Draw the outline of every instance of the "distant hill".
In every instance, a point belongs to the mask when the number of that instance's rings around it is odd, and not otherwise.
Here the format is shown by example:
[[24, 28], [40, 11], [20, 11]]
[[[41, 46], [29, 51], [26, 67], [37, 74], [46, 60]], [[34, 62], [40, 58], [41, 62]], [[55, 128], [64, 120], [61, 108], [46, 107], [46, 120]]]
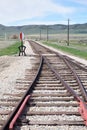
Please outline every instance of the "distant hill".
[[[50, 34], [65, 33], [67, 32], [67, 25], [58, 24], [52, 25], [47, 25], [49, 26], [45, 25], [31, 25], [17, 26], [5, 26], [0, 24], [0, 36], [1, 36], [5, 35], [5, 33], [8, 35], [19, 34], [20, 32], [24, 32], [24, 34], [40, 34], [40, 29], [41, 31], [41, 33], [46, 34], [47, 32], [47, 28], [48, 26], [48, 31]], [[87, 23], [83, 24], [78, 24], [70, 25], [70, 33], [87, 33]]]

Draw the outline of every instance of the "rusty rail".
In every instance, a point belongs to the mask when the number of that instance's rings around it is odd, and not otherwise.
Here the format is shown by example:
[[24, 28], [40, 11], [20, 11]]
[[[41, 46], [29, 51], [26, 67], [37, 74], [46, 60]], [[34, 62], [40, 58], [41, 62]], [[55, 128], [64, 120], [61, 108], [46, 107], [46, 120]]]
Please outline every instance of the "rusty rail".
[[[49, 68], [50, 68], [57, 78], [57, 79], [61, 81], [61, 82], [66, 88], [69, 92], [71, 94], [72, 94], [79, 104], [79, 111], [84, 120], [86, 126], [87, 124], [87, 107], [86, 103], [81, 100], [83, 99], [79, 99], [81, 98], [75, 93], [75, 91], [71, 88], [70, 87], [61, 77], [50, 64], [46, 58], [47, 57], [41, 56], [41, 61], [39, 66], [38, 71], [35, 77], [35, 78], [31, 84], [28, 90], [24, 96], [15, 110], [14, 113], [13, 112], [10, 118], [9, 117], [8, 123], [6, 123], [2, 130], [9, 130], [7, 129], [12, 130], [14, 125], [13, 121], [14, 122], [13, 120], [12, 123], [11, 125], [10, 123], [10, 127], [9, 129], [9, 124], [11, 121], [12, 119], [16, 121], [16, 120], [22, 111], [28, 99], [26, 96], [31, 94], [35, 85], [35, 84], [38, 79], [42, 69], [43, 63], [43, 61], [45, 61]], [[79, 83], [79, 85], [83, 87], [80, 81], [80, 80], [74, 70], [72, 68], [72, 71], [75, 75], [76, 78]], [[68, 66], [71, 68], [68, 62], [66, 61], [64, 62], [67, 62]], [[23, 102], [25, 102], [23, 106], [21, 106]], [[17, 113], [20, 113], [18, 114], [17, 115], [16, 117], [15, 114]], [[86, 93], [85, 96], [85, 97], [87, 101]], [[20, 112], [21, 107], [22, 109]], [[14, 119], [12, 118], [15, 117]]]
[[55, 70], [50, 64], [47, 60], [45, 56], [44, 59], [45, 61], [49, 67], [54, 73], [58, 80], [59, 78], [61, 82], [72, 95], [73, 97], [74, 95], [74, 97], [77, 101], [79, 104], [79, 112], [81, 115], [83, 119], [86, 126], [87, 126], [87, 106], [86, 102], [83, 101], [76, 93], [68, 84], [64, 81], [58, 73], [58, 72], [55, 71]]
[[[70, 87], [60, 76], [52, 67], [48, 62], [46, 58], [44, 56], [45, 61], [50, 68], [55, 74], [58, 79], [60, 79], [60, 80], [62, 83], [66, 88], [74, 97], [79, 103], [79, 108], [80, 106], [79, 110], [81, 111], [79, 111], [84, 120], [86, 126], [87, 124], [87, 106], [86, 102], [83, 101], [82, 102], [82, 98], [81, 100], [80, 98], [75, 92], [71, 87], [70, 89]], [[78, 64], [74, 63], [75, 62], [69, 61], [69, 59], [68, 58], [64, 56], [63, 58], [63, 56], [59, 54], [60, 56], [65, 62], [71, 70], [73, 73], [77, 81], [83, 96], [85, 99], [85, 101], [87, 101], [87, 93], [83, 85], [82, 84], [80, 79], [77, 75], [74, 69], [70, 66], [69, 62], [72, 62], [74, 64], [80, 68], [87, 71], [87, 69], [84, 68]], [[53, 51], [51, 52], [54, 52], [57, 56], [58, 54], [58, 53]], [[35, 49], [37, 50], [36, 47]], [[41, 44], [40, 46], [42, 46]]]
[[73, 62], [73, 59], [72, 59], [68, 57], [64, 56], [65, 59], [78, 67], [83, 70], [87, 72], [87, 65], [86, 67], [86, 68], [85, 68], [77, 63]]
[[61, 77], [58, 73], [58, 72], [55, 71], [55, 70], [50, 64], [47, 60], [45, 56], [44, 59], [46, 63], [49, 67], [54, 73], [58, 80], [59, 78], [61, 82], [66, 88], [74, 97], [77, 101], [80, 101], [80, 98], [79, 97], [71, 87], [70, 89], [70, 87]]
[[80, 100], [79, 105], [79, 112], [83, 119], [86, 126], [87, 126], [87, 103], [82, 101], [83, 100]]
[[21, 105], [19, 109], [12, 120], [9, 126], [9, 130], [13, 130], [14, 124], [15, 126], [16, 121], [22, 112], [26, 104], [30, 97], [30, 95], [26, 96], [26, 97]]
[[[61, 55], [60, 54], [61, 57], [67, 65], [71, 70], [73, 73], [77, 81], [80, 88], [82, 94], [86, 102], [87, 100], [87, 93], [83, 85], [82, 84], [80, 79], [78, 75], [77, 77], [77, 75], [74, 68], [72, 68], [68, 61]], [[58, 54], [57, 53], [57, 55], [58, 55]]]
[[6, 122], [2, 129], [3, 130], [9, 130], [9, 125], [12, 120], [19, 109], [20, 107], [27, 95], [30, 95], [34, 87], [35, 83], [38, 78], [42, 68], [43, 64], [43, 57], [41, 55], [40, 60], [40, 64], [38, 68], [37, 73], [33, 81], [30, 85], [28, 90], [27, 90], [25, 94], [20, 101], [17, 106], [14, 110], [9, 118]]

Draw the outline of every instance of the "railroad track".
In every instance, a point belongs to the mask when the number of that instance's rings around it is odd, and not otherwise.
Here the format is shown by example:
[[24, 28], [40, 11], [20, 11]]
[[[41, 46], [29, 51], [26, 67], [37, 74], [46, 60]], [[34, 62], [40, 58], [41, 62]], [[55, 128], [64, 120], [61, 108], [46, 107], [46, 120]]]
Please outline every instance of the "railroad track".
[[14, 91], [9, 92], [5, 92], [1, 100], [0, 101], [0, 129], [3, 129], [3, 126], [7, 124], [8, 123], [5, 123], [9, 121], [6, 121], [10, 119], [9, 116], [11, 117], [11, 114], [12, 116], [14, 112], [16, 109], [14, 108], [21, 105], [18, 105], [25, 96], [27, 94], [25, 94], [27, 90], [28, 90], [30, 85], [31, 85], [32, 81], [34, 78], [37, 72], [38, 65], [40, 61], [38, 60], [40, 60], [39, 57], [35, 56], [36, 57], [32, 57], [31, 64], [32, 62], [32, 67], [31, 71], [29, 68], [29, 70], [27, 69], [25, 73], [25, 78], [23, 79], [17, 79], [16, 84]]
[[[26, 70], [26, 80], [24, 81], [19, 80], [17, 81], [18, 85], [18, 89], [19, 89], [23, 90], [21, 94], [13, 94], [10, 96], [16, 95], [20, 99], [16, 101], [20, 101], [19, 104], [12, 114], [8, 120], [4, 125], [2, 129], [5, 130], [12, 130], [13, 128], [17, 130], [17, 129], [24, 130], [24, 129], [29, 130], [35, 130], [39, 129], [41, 130], [43, 129], [48, 130], [54, 129], [56, 130], [59, 126], [63, 125], [67, 125], [69, 130], [71, 126], [77, 126], [86, 129], [87, 121], [87, 104], [86, 106], [87, 98], [87, 84], [86, 79], [87, 75], [87, 71], [86, 67], [77, 63], [66, 57], [56, 53], [50, 50], [39, 45], [32, 41], [28, 41], [32, 44], [32, 47], [34, 51], [38, 56], [38, 61], [34, 71], [31, 71], [31, 73]], [[33, 76], [31, 76], [31, 80], [29, 83], [29, 77], [28, 77], [32, 72]], [[23, 84], [24, 82], [25, 87], [22, 87], [20, 84]], [[25, 95], [22, 98], [21, 100], [21, 95]], [[23, 94], [25, 89], [25, 94]], [[34, 79], [33, 81], [32, 83], [32, 79]], [[22, 102], [23, 99], [23, 104]]]

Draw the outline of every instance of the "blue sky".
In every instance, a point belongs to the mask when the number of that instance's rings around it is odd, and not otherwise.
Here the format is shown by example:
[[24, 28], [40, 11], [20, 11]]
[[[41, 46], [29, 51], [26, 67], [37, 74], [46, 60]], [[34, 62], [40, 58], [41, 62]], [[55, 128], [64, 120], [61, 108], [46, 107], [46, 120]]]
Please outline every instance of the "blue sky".
[[85, 23], [87, 23], [87, 0], [4, 0], [0, 2], [0, 24], [1, 24], [9, 26], [25, 25], [42, 24], [47, 24], [45, 25], [52, 24], [67, 24], [67, 20], [70, 19], [70, 24]]

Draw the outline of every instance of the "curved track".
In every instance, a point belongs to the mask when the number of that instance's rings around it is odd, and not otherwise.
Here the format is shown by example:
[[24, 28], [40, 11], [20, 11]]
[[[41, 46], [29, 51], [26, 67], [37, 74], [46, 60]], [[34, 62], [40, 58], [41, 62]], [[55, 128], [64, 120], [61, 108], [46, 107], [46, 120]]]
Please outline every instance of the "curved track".
[[[25, 129], [27, 130], [46, 129], [44, 130], [53, 128], [57, 129], [59, 127], [57, 126], [65, 125], [69, 125], [67, 126], [73, 125], [77, 126], [87, 125], [87, 119], [86, 115], [87, 110], [86, 106], [87, 96], [87, 85], [86, 83], [87, 69], [82, 66], [77, 64], [76, 62], [72, 62], [72, 60], [66, 57], [56, 53], [50, 50], [39, 45], [32, 41], [29, 41], [31, 44], [34, 51], [38, 56], [37, 56], [40, 62], [39, 67], [36, 72], [35, 70], [36, 75], [33, 81], [29, 86], [28, 90], [27, 91], [24, 95], [16, 109], [13, 111], [16, 113], [12, 113], [9, 119], [5, 124], [3, 127], [3, 130], [12, 129], [12, 124], [14, 128], [15, 129]], [[29, 94], [30, 96], [28, 101], [26, 101], [25, 106], [22, 111], [21, 110], [19, 115], [20, 115], [15, 122], [16, 122], [16, 125], [10, 123], [13, 118], [20, 108], [20, 106], [24, 100]], [[29, 71], [27, 75], [26, 73], [26, 82], [28, 85], [28, 77]], [[24, 89], [24, 87], [19, 87], [19, 89]], [[18, 81], [19, 84], [24, 81]], [[20, 93], [19, 96], [20, 98]]]

